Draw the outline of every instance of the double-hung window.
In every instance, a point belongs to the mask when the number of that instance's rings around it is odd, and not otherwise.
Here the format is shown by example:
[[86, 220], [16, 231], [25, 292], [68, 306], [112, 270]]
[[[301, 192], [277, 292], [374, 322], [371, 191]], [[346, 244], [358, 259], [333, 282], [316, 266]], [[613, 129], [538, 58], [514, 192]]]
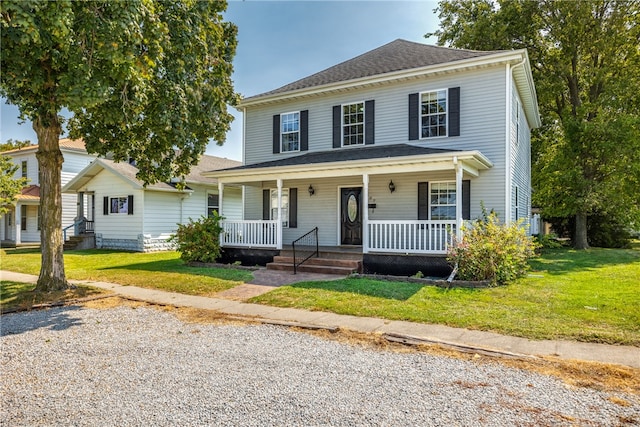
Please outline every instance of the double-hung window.
[[216, 211], [219, 213], [219, 195], [217, 194], [208, 193], [207, 196], [207, 214], [208, 218], [213, 216], [213, 212]]
[[447, 135], [447, 89], [441, 90], [420, 93], [420, 101], [421, 105], [420, 112], [420, 120], [421, 138], [442, 137]]
[[280, 123], [281, 127], [280, 131], [281, 141], [281, 152], [300, 151], [300, 112], [292, 112], [290, 113], [285, 113], [280, 115]]
[[342, 105], [342, 126], [343, 146], [360, 145], [364, 144], [365, 140], [365, 102], [359, 102], [355, 103]]
[[[289, 188], [282, 188], [282, 198], [281, 211], [282, 225], [285, 229], [289, 227]], [[278, 189], [270, 189], [270, 219], [273, 220], [277, 219], [278, 215]]]
[[431, 183], [430, 194], [430, 220], [456, 220], [456, 182], [435, 182]]
[[22, 161], [21, 164], [21, 176], [22, 178], [26, 178], [28, 175], [28, 165], [27, 161]]

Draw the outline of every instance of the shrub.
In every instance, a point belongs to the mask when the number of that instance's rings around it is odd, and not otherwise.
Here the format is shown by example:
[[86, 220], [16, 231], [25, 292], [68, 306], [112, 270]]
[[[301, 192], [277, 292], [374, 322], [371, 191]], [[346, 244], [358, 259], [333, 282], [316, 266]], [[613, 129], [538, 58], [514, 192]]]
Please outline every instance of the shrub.
[[175, 235], [170, 239], [177, 243], [177, 251], [181, 253], [181, 259], [186, 262], [214, 262], [220, 257], [221, 251], [219, 237], [222, 230], [220, 223], [222, 218], [215, 210], [212, 217], [201, 217], [198, 221], [194, 221], [190, 218], [188, 224], [178, 224], [178, 229]]
[[457, 266], [457, 277], [463, 280], [489, 280], [494, 285], [502, 285], [524, 275], [529, 268], [527, 260], [534, 256], [536, 245], [526, 233], [520, 222], [509, 225], [501, 224], [496, 214], [492, 212], [488, 215], [484, 211], [484, 219], [475, 221], [470, 227], [463, 227], [463, 238], [450, 248], [447, 258], [450, 264]]
[[555, 234], [541, 234], [534, 237], [536, 243], [539, 248], [544, 249], [559, 249], [564, 247], [563, 243], [561, 242]]

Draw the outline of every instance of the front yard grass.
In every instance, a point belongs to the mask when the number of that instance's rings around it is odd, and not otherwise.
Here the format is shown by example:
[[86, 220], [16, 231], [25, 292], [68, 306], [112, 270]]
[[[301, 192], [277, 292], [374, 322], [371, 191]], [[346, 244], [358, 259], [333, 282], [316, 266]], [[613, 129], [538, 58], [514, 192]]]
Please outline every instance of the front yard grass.
[[[132, 285], [194, 295], [211, 296], [218, 292], [232, 288], [251, 279], [253, 273], [243, 270], [220, 268], [196, 268], [185, 265], [177, 252], [138, 253], [101, 250], [67, 251], [64, 256], [67, 279], [113, 282], [123, 285]], [[2, 269], [22, 273], [38, 275], [40, 268], [40, 249], [4, 249], [0, 252], [2, 260]]]
[[482, 289], [440, 288], [411, 283], [395, 283], [363, 278], [351, 278], [330, 282], [306, 282], [281, 287], [264, 295], [252, 298], [250, 302], [283, 307], [292, 307], [345, 314], [439, 324], [495, 332], [534, 339], [566, 339], [590, 342], [611, 343], [640, 346], [640, 245], [636, 244], [635, 248], [626, 250], [593, 248], [584, 252], [565, 249], [549, 251], [531, 261], [532, 271], [529, 276], [507, 286]]

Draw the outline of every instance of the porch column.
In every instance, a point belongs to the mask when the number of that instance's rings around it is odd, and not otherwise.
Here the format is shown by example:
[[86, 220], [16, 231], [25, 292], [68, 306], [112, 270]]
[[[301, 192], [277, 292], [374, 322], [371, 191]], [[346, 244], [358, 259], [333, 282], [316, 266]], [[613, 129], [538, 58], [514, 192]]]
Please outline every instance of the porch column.
[[462, 164], [458, 161], [457, 157], [454, 157], [454, 163], [456, 170], [456, 237], [459, 241], [462, 237], [462, 226], [463, 222], [462, 215], [462, 183], [463, 173]]
[[221, 217], [223, 214], [223, 199], [224, 185], [222, 182], [218, 182], [219, 199], [218, 206], [218, 212]]
[[15, 244], [17, 245], [21, 243], [21, 234], [22, 212], [22, 206], [20, 203], [16, 203], [14, 214], [15, 240]]
[[363, 190], [362, 195], [363, 199], [362, 203], [363, 221], [362, 239], [363, 239], [362, 249], [363, 253], [368, 253], [369, 244], [368, 221], [368, 195], [369, 175], [365, 173], [363, 176]]
[[282, 214], [282, 179], [278, 177], [277, 182], [277, 220], [278, 218], [277, 227], [277, 249], [282, 249], [283, 243], [283, 239]]

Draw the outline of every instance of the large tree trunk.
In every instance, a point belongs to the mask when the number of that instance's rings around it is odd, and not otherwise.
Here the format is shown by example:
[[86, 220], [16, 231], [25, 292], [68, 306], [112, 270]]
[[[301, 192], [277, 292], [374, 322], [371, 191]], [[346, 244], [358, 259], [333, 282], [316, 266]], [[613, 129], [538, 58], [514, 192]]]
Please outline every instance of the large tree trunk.
[[587, 236], [587, 215], [584, 213], [578, 213], [575, 217], [575, 224], [574, 247], [576, 249], [588, 249], [589, 247]]
[[34, 120], [33, 126], [38, 138], [38, 150], [36, 154], [39, 167], [41, 243], [41, 268], [35, 291], [47, 292], [69, 288], [65, 275], [63, 255], [62, 210], [61, 176], [63, 157], [59, 147], [59, 137], [61, 133], [61, 125], [55, 113], [52, 117]]

